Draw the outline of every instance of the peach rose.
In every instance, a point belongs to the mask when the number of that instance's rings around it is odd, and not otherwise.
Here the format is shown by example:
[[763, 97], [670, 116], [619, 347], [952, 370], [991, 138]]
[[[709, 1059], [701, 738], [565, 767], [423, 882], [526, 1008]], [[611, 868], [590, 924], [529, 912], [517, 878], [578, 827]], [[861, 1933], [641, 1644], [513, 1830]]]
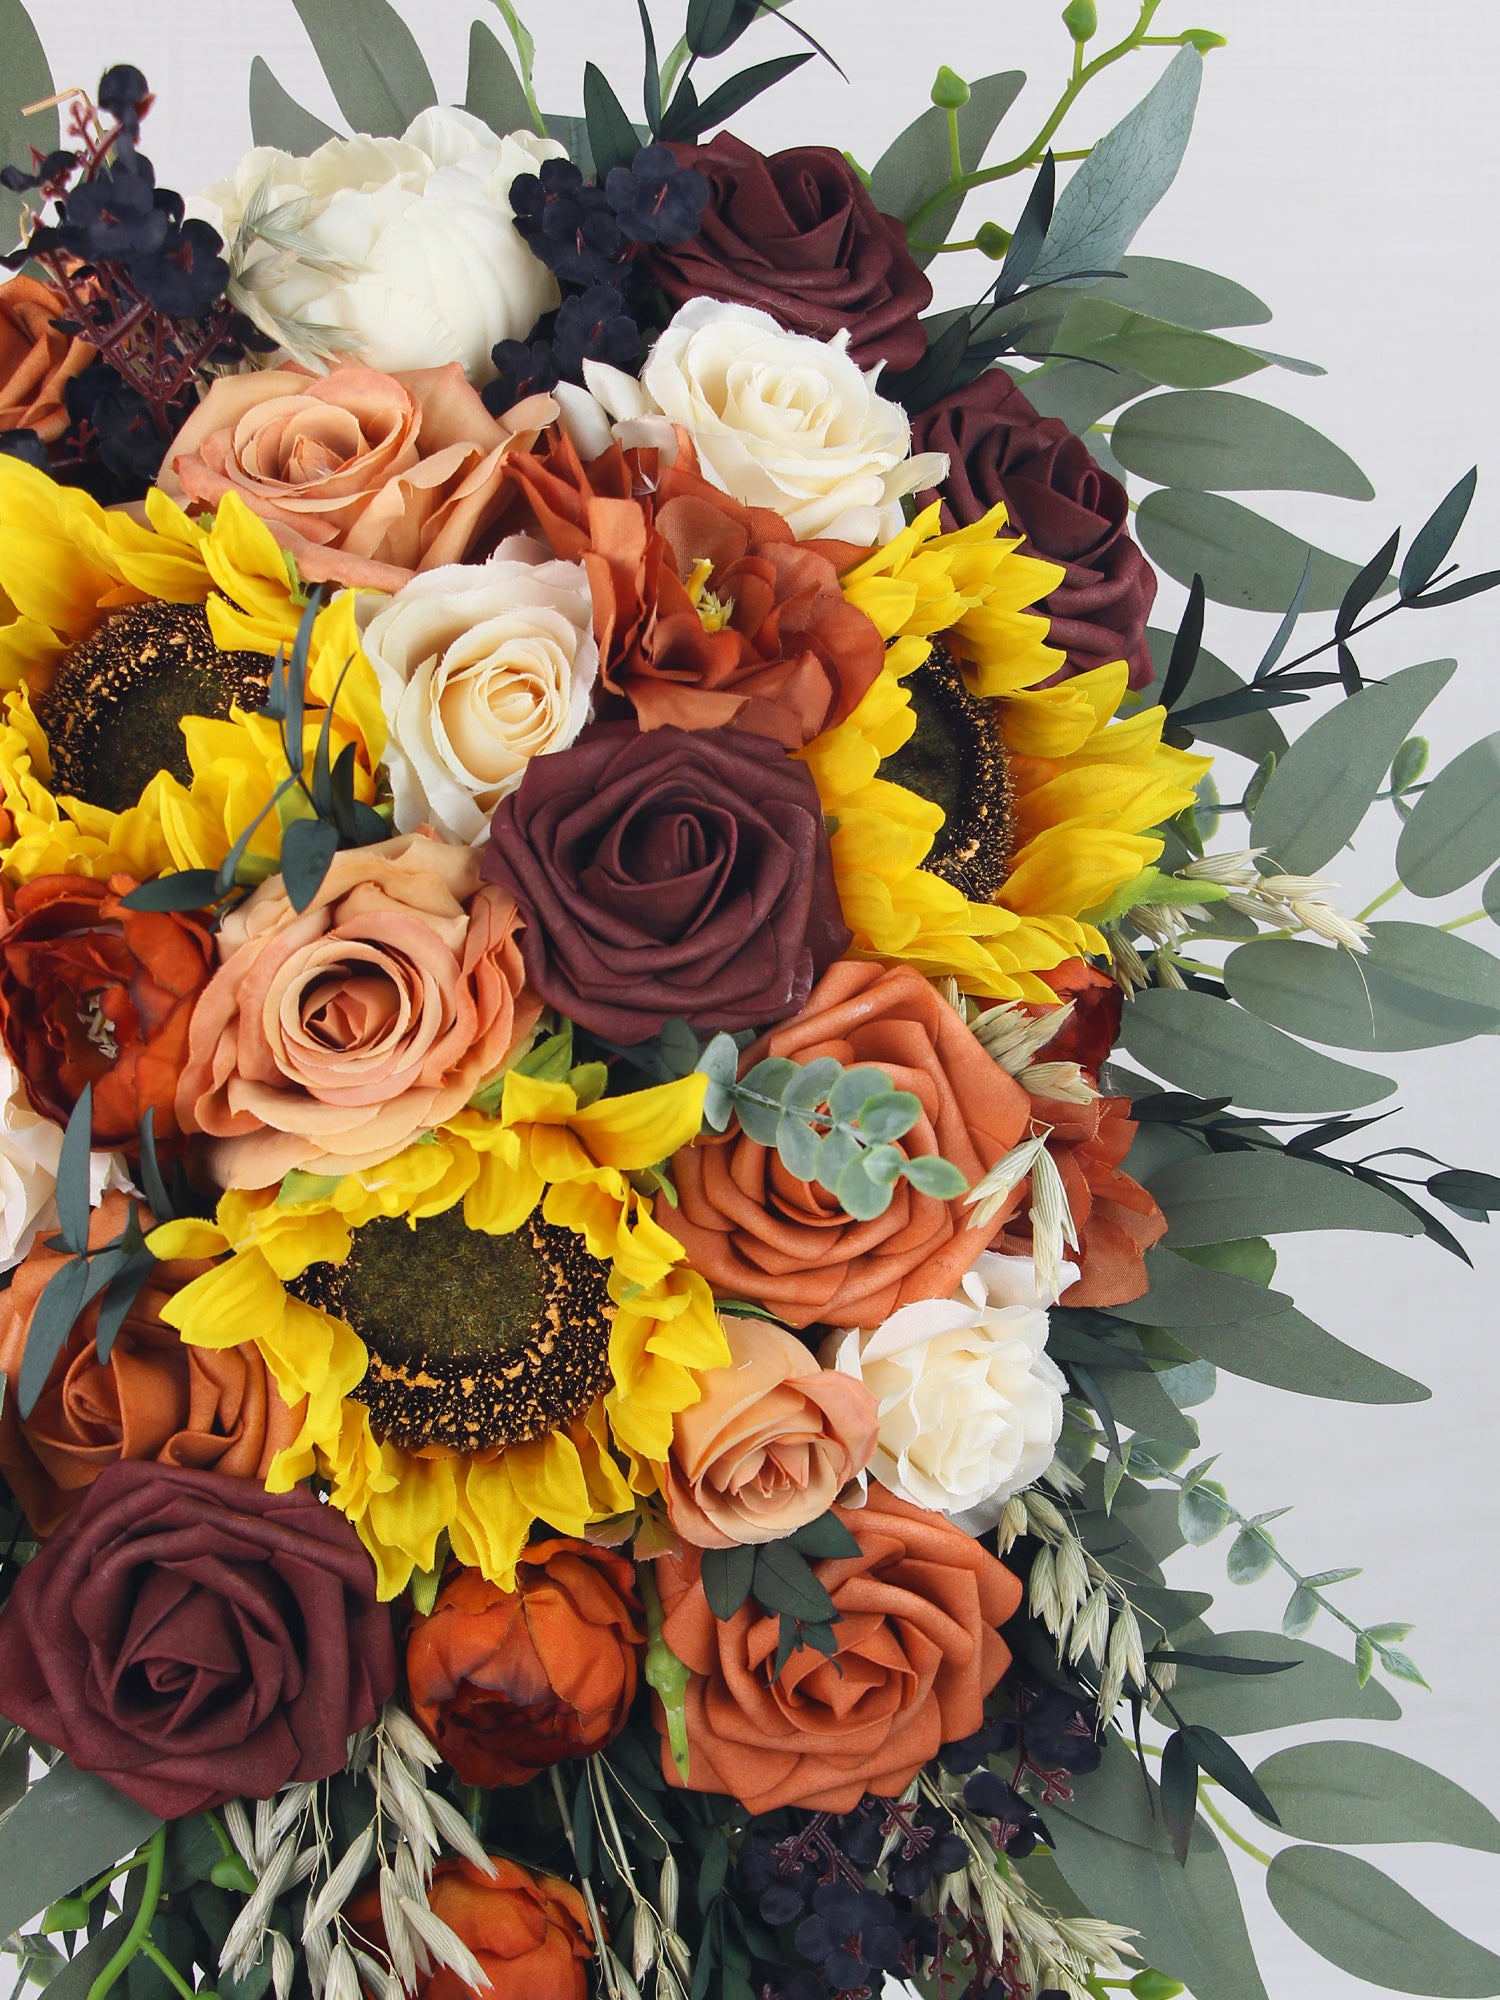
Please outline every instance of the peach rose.
[[0, 285], [0, 432], [29, 428], [47, 443], [61, 436], [70, 423], [65, 401], [66, 385], [93, 362], [97, 350], [84, 341], [60, 332], [53, 321], [67, 316], [68, 308], [61, 292], [22, 274]]
[[762, 1320], [728, 1315], [722, 1320], [732, 1356], [730, 1365], [700, 1374], [701, 1400], [675, 1417], [671, 1455], [659, 1475], [673, 1525], [683, 1541], [706, 1549], [776, 1541], [826, 1513], [848, 1482], [868, 1464], [876, 1443], [879, 1410], [871, 1392], [852, 1376], [822, 1369], [815, 1355], [787, 1330]]
[[335, 855], [310, 906], [298, 915], [279, 876], [267, 881], [226, 918], [217, 937], [222, 964], [195, 1007], [176, 1105], [184, 1127], [213, 1138], [212, 1163], [224, 1186], [271, 1186], [293, 1167], [340, 1173], [377, 1163], [461, 1108], [535, 1024], [541, 1002], [522, 991], [524, 974], [516, 936], [521, 919], [510, 897], [493, 884], [481, 884], [477, 855], [420, 831]]
[[[699, 1551], [661, 1558], [656, 1567], [667, 1644], [692, 1672], [685, 1699], [691, 1787], [730, 1794], [756, 1815], [788, 1807], [845, 1814], [866, 1794], [897, 1796], [943, 1745], [977, 1732], [984, 1720], [984, 1700], [1005, 1673], [1012, 1656], [997, 1630], [1020, 1606], [1021, 1583], [981, 1544], [943, 1516], [919, 1509], [872, 1484], [865, 1506], [834, 1510], [861, 1545], [857, 1556], [819, 1561], [814, 1568], [840, 1615], [831, 1628], [835, 1653], [800, 1647], [775, 1676], [780, 1623], [749, 1600], [725, 1623], [715, 1618], [703, 1587]], [[663, 1772], [670, 1786], [683, 1784], [668, 1748], [659, 1700]]]
[[[97, 1300], [80, 1315], [29, 1416], [23, 1419], [14, 1395], [7, 1395], [0, 1417], [0, 1468], [39, 1537], [59, 1527], [102, 1471], [119, 1460], [141, 1460], [263, 1481], [276, 1454], [295, 1440], [301, 1417], [283, 1401], [254, 1342], [220, 1351], [185, 1345], [160, 1312], [176, 1291], [209, 1268], [206, 1263], [175, 1259], [157, 1264], [124, 1320], [105, 1363], [96, 1355]], [[0, 1307], [0, 1372], [16, 1380], [43, 1290], [67, 1259], [38, 1242], [18, 1269]], [[129, 1202], [113, 1191], [90, 1218], [90, 1245], [97, 1248], [117, 1237], [126, 1224]]]
[[502, 510], [508, 487], [506, 459], [512, 447], [529, 447], [556, 409], [549, 398], [534, 398], [510, 412], [511, 427], [492, 417], [456, 362], [440, 367], [386, 375], [354, 364], [337, 367], [320, 380], [293, 366], [219, 378], [168, 449], [159, 484], [173, 499], [214, 506], [232, 490], [271, 527], [305, 579], [396, 592], [420, 572], [461, 561]]

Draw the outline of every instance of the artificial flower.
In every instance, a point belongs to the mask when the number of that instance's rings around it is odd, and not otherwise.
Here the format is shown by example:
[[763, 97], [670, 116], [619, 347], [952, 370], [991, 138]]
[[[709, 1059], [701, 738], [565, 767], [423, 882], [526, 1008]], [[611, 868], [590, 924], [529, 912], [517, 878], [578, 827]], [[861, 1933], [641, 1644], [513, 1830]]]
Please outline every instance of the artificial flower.
[[498, 801], [517, 788], [532, 757], [568, 748], [588, 718], [599, 664], [589, 575], [580, 563], [549, 560], [546, 549], [526, 536], [509, 537], [484, 564], [431, 569], [405, 586], [389, 603], [369, 599], [361, 606], [362, 644], [377, 677], [389, 733], [385, 756], [398, 832], [408, 832], [425, 823], [449, 840], [476, 845], [485, 838]]
[[[587, 2000], [593, 1931], [583, 1897], [573, 1885], [550, 1875], [534, 1875], [507, 1858], [494, 1856], [485, 1871], [465, 1857], [445, 1858], [437, 1862], [426, 1896], [427, 1908], [454, 1932], [475, 1957], [484, 1975], [486, 2000]], [[349, 1903], [350, 1922], [380, 1951], [389, 1948], [378, 1887], [372, 1883]], [[444, 1965], [417, 1972], [411, 2000], [471, 2000], [475, 1991]]]
[[551, 1764], [600, 1752], [620, 1733], [634, 1698], [645, 1637], [633, 1566], [624, 1556], [582, 1542], [553, 1538], [527, 1546], [512, 1589], [503, 1590], [473, 1570], [460, 1570], [442, 1586], [431, 1613], [416, 1620], [407, 1639], [406, 1664], [413, 1714], [463, 1784], [493, 1787], [524, 1784]]
[[[477, 387], [493, 374], [490, 352], [500, 340], [525, 338], [558, 299], [557, 283], [516, 232], [508, 194], [514, 178], [565, 154], [562, 145], [524, 130], [499, 139], [481, 120], [459, 109], [434, 106], [414, 119], [402, 137], [334, 137], [304, 159], [267, 147], [247, 153], [232, 178], [209, 187], [199, 205], [228, 242], [245, 228], [251, 243], [239, 277], [246, 308], [262, 328], [291, 351], [344, 352], [379, 370], [436, 368], [456, 361]], [[295, 232], [300, 251], [290, 256], [253, 230], [258, 216]]]
[[0, 1677], [7, 1717], [161, 1818], [196, 1814], [236, 1798], [271, 1798], [285, 1785], [329, 1778], [344, 1768], [349, 1734], [371, 1723], [396, 1684], [396, 1659], [389, 1611], [376, 1603], [374, 1570], [347, 1523], [305, 1488], [272, 1495], [253, 1480], [165, 1464], [122, 1460], [104, 1469], [72, 1514], [21, 1572], [0, 1615]]
[[878, 1434], [869, 1470], [873, 1479], [912, 1504], [948, 1514], [975, 1535], [995, 1526], [1006, 1499], [1038, 1479], [1050, 1463], [1061, 1429], [1067, 1379], [1047, 1354], [1048, 1315], [1030, 1258], [985, 1254], [976, 1261], [951, 1299], [929, 1299], [906, 1305], [870, 1330], [830, 1336], [824, 1347], [825, 1362], [862, 1384], [878, 1403]]
[[22, 273], [8, 278], [0, 289], [0, 432], [30, 430], [46, 443], [58, 439], [69, 426], [65, 389], [95, 358], [95, 349], [84, 340], [60, 330], [56, 322], [69, 316], [66, 301], [57, 289]]

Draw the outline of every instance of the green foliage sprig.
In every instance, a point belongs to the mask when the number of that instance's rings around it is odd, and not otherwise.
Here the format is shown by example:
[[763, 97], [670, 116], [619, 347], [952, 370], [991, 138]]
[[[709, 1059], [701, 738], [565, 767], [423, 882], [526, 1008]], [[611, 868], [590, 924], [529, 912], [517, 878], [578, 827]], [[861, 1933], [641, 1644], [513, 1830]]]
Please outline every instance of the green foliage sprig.
[[830, 1513], [775, 1542], [703, 1551], [702, 1582], [709, 1606], [721, 1623], [732, 1619], [751, 1596], [764, 1612], [779, 1619], [779, 1642], [771, 1678], [777, 1678], [794, 1652], [805, 1645], [831, 1657], [837, 1650], [832, 1628], [841, 1616], [812, 1566], [812, 1561], [860, 1555], [860, 1544], [835, 1514]]

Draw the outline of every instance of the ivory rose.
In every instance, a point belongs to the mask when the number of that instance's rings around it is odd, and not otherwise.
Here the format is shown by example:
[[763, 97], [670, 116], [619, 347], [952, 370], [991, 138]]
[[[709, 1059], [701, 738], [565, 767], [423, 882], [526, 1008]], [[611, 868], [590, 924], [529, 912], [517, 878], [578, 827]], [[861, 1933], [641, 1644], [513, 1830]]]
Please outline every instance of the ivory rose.
[[534, 1025], [541, 1002], [522, 991], [523, 972], [516, 934], [520, 921], [513, 899], [493, 884], [482, 884], [474, 852], [419, 832], [335, 855], [309, 907], [297, 913], [279, 876], [267, 881], [225, 919], [218, 935], [221, 965], [195, 1009], [177, 1100], [179, 1118], [214, 1141], [211, 1163], [224, 1186], [272, 1186], [292, 1168], [345, 1173], [386, 1159], [427, 1128], [458, 1111]]
[[507, 486], [505, 460], [514, 443], [531, 444], [554, 407], [541, 397], [512, 411], [518, 433], [492, 417], [456, 363], [394, 375], [348, 364], [319, 379], [296, 367], [219, 377], [167, 450], [159, 483], [172, 499], [214, 507], [232, 490], [266, 523], [306, 579], [395, 593], [422, 571], [461, 561], [502, 510]]
[[531, 757], [568, 747], [588, 718], [599, 661], [588, 575], [579, 563], [551, 560], [545, 547], [525, 536], [510, 537], [485, 564], [446, 566], [416, 577], [390, 601], [362, 600], [363, 647], [376, 673], [389, 733], [385, 759], [393, 790], [395, 825], [405, 833], [426, 821], [449, 840], [475, 845], [485, 838], [498, 801], [518, 787]]
[[729, 1365], [700, 1374], [701, 1400], [676, 1415], [672, 1450], [659, 1476], [673, 1525], [682, 1540], [699, 1547], [722, 1548], [779, 1540], [826, 1513], [845, 1486], [865, 1467], [875, 1446], [877, 1407], [871, 1391], [849, 1374], [827, 1371], [801, 1341], [779, 1326], [753, 1318], [725, 1315], [722, 1321], [732, 1356]]
[[197, 205], [230, 242], [253, 204], [263, 203], [307, 245], [303, 254], [290, 257], [262, 238], [253, 239], [242, 279], [252, 317], [278, 340], [287, 324], [378, 369], [429, 368], [457, 362], [477, 386], [492, 377], [491, 349], [501, 340], [528, 336], [539, 318], [558, 303], [557, 283], [516, 232], [509, 195], [513, 180], [566, 153], [561, 144], [524, 130], [499, 138], [479, 119], [461, 110], [436, 106], [417, 116], [400, 139], [362, 135], [332, 138], [306, 158], [260, 147], [244, 156], [232, 179], [211, 185]]

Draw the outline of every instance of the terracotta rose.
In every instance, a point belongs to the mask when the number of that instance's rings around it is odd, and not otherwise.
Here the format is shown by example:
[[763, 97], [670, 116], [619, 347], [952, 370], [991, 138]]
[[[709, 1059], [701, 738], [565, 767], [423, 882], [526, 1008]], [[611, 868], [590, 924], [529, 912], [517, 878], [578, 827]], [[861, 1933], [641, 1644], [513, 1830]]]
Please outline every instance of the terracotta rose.
[[419, 832], [335, 854], [310, 905], [298, 914], [279, 875], [264, 883], [223, 921], [218, 937], [221, 966], [196, 1007], [176, 1104], [184, 1127], [214, 1139], [213, 1166], [225, 1186], [269, 1187], [294, 1167], [341, 1173], [388, 1158], [422, 1131], [457, 1112], [536, 1022], [541, 1001], [523, 993], [517, 910], [508, 893], [481, 881], [476, 853]]
[[[491, 1857], [492, 1876], [465, 1858], [439, 1860], [427, 1896], [432, 1912], [452, 1928], [475, 1955], [487, 1981], [481, 2000], [588, 2000], [592, 1929], [581, 1893], [571, 1885], [554, 1877], [532, 1874], [505, 1858]], [[412, 2000], [476, 2000], [475, 1991], [445, 1966], [419, 1973]], [[348, 1905], [350, 1921], [383, 1951], [387, 1943], [377, 1886], [372, 1882]]]
[[[972, 1229], [962, 1201], [939, 1201], [898, 1180], [890, 1207], [872, 1221], [853, 1221], [825, 1189], [793, 1177], [773, 1148], [757, 1144], [733, 1126], [723, 1138], [706, 1137], [675, 1155], [673, 1169], [681, 1204], [671, 1223], [691, 1262], [721, 1295], [754, 1299], [791, 1325], [875, 1326], [899, 1307], [923, 1298], [946, 1298], [1003, 1225]], [[741, 1057], [740, 1074], [765, 1057], [790, 1057], [802, 1064], [829, 1055], [847, 1067], [872, 1064], [922, 1101], [923, 1115], [900, 1143], [909, 1156], [936, 1153], [961, 1168], [971, 1186], [1025, 1135], [1030, 1104], [1023, 1089], [986, 1054], [960, 1017], [915, 970], [841, 961], [825, 974], [796, 1018], [757, 1040]]]
[[525, 1784], [546, 1766], [601, 1751], [622, 1729], [637, 1687], [638, 1659], [645, 1640], [632, 1563], [609, 1550], [562, 1538], [529, 1545], [518, 1564], [515, 1589], [506, 1591], [470, 1568], [458, 1572], [441, 1589], [431, 1614], [415, 1622], [407, 1642], [407, 1668], [413, 1714], [464, 1784], [489, 1788]]
[[[703, 1589], [699, 1551], [658, 1560], [656, 1573], [664, 1609], [664, 1638], [692, 1673], [685, 1697], [690, 1779], [693, 1789], [729, 1793], [755, 1815], [788, 1807], [839, 1813], [851, 1811], [865, 1794], [897, 1796], [944, 1743], [967, 1737], [983, 1726], [985, 1699], [1011, 1663], [998, 1629], [1019, 1607], [1022, 1585], [984, 1546], [942, 1516], [914, 1507], [872, 1483], [865, 1506], [833, 1510], [860, 1543], [860, 1554], [813, 1565], [840, 1615], [831, 1628], [836, 1650], [832, 1658], [809, 1646], [797, 1650], [773, 1680], [780, 1624], [749, 1599], [727, 1623], [716, 1619]], [[671, 1786], [683, 1784], [670, 1754], [659, 1701], [663, 1773]]]
[[874, 1453], [879, 1411], [871, 1392], [852, 1377], [822, 1368], [816, 1356], [792, 1334], [763, 1320], [726, 1314], [722, 1321], [732, 1354], [729, 1365], [699, 1374], [700, 1401], [676, 1415], [671, 1456], [658, 1473], [673, 1525], [682, 1540], [698, 1547], [723, 1548], [778, 1540], [823, 1515]]
[[60, 292], [23, 274], [0, 284], [0, 431], [31, 430], [46, 443], [59, 438], [70, 424], [65, 399], [66, 384], [84, 371], [95, 358], [95, 349], [85, 341], [61, 332], [53, 322], [68, 316], [68, 306]]
[[267, 523], [280, 544], [294, 556], [303, 579], [396, 592], [418, 572], [461, 561], [501, 512], [507, 492], [506, 458], [514, 443], [529, 445], [556, 408], [546, 397], [516, 408], [513, 429], [491, 416], [457, 362], [388, 376], [357, 365], [341, 365], [320, 379], [292, 367], [219, 377], [168, 449], [159, 483], [173, 499], [214, 507], [231, 490]]
[[[1137, 1130], [1126, 1099], [1101, 1098], [1085, 1106], [1036, 1096], [1032, 1101], [1034, 1118], [1052, 1131], [1047, 1145], [1059, 1172], [1079, 1237], [1078, 1280], [1063, 1293], [1060, 1302], [1069, 1307], [1106, 1307], [1138, 1299], [1149, 1289], [1143, 1255], [1167, 1232], [1167, 1221], [1150, 1192], [1121, 1170]], [[1010, 1257], [1031, 1254], [1029, 1200], [1014, 1205], [991, 1245], [996, 1252]]]
[[[301, 1416], [284, 1402], [254, 1343], [218, 1351], [185, 1344], [161, 1318], [161, 1308], [175, 1292], [209, 1267], [200, 1261], [158, 1262], [119, 1329], [106, 1362], [98, 1359], [95, 1343], [99, 1301], [81, 1313], [29, 1416], [23, 1419], [14, 1393], [6, 1396], [0, 1415], [0, 1468], [38, 1536], [51, 1535], [105, 1469], [120, 1460], [144, 1460], [219, 1472], [263, 1483], [272, 1460], [297, 1437]], [[66, 1256], [36, 1243], [0, 1301], [0, 1373], [16, 1382], [38, 1302]], [[131, 1205], [125, 1195], [110, 1192], [90, 1220], [90, 1245], [96, 1249], [121, 1234]], [[140, 1214], [142, 1230], [151, 1228], [151, 1217]]]

